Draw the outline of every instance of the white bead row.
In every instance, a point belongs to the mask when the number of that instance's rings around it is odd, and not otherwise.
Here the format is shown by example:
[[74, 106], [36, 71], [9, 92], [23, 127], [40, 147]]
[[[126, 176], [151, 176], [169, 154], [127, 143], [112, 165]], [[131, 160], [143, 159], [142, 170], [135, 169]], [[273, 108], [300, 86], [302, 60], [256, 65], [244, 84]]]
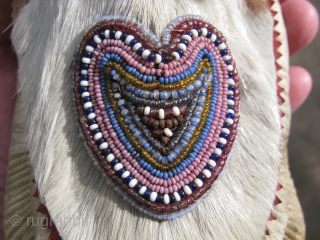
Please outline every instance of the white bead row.
[[[211, 177], [211, 173], [208, 169], [203, 169], [202, 174], [207, 178]], [[144, 50], [142, 53], [142, 58], [146, 60], [151, 52], [148, 50]], [[184, 192], [189, 196], [192, 192], [189, 186], [185, 185], [183, 188]], [[198, 177], [193, 181], [198, 187], [202, 187], [203, 183]], [[159, 63], [163, 60], [160, 54], [155, 54], [155, 63]], [[176, 106], [172, 108], [174, 116], [178, 116], [180, 112], [179, 108]], [[150, 201], [155, 201], [157, 197], [157, 193], [153, 191], [150, 195]], [[194, 29], [190, 30], [193, 39], [198, 37], [198, 31]], [[136, 179], [132, 179], [129, 183], [129, 187], [133, 188], [138, 182]], [[118, 163], [114, 166], [114, 170], [118, 171], [124, 167], [121, 163]], [[170, 199], [168, 194], [164, 194], [164, 203], [169, 205]], [[125, 44], [129, 45], [131, 41], [134, 37], [130, 35], [125, 39]], [[186, 45], [182, 43], [178, 44], [178, 49], [181, 49], [182, 51], [186, 51]], [[91, 59], [83, 56], [82, 61], [83, 63], [88, 64], [91, 62]], [[177, 192], [174, 192], [173, 195], [176, 201], [180, 201], [181, 197]], [[208, 30], [202, 27], [201, 32], [201, 36], [207, 36]], [[94, 35], [94, 41], [98, 44], [102, 42], [98, 35]], [[162, 119], [164, 118], [164, 110], [159, 108], [159, 118]], [[89, 52], [94, 52], [94, 47], [87, 45], [85, 49]], [[102, 133], [99, 132], [94, 135], [94, 139], [97, 140], [102, 137]], [[105, 143], [100, 144], [99, 149], [104, 149], [108, 147], [108, 143], [104, 142]], [[113, 154], [109, 154], [107, 157], [107, 161], [110, 162], [115, 158]], [[122, 33], [118, 30], [115, 34], [115, 39], [120, 39]], [[84, 109], [92, 107], [92, 102], [86, 102], [84, 105]], [[189, 43], [192, 40], [189, 35], [183, 35], [182, 39], [186, 39]], [[228, 81], [228, 85], [234, 86], [235, 84], [233, 79], [229, 77]], [[144, 111], [144, 115], [150, 115], [150, 107], [146, 107]], [[222, 50], [226, 49], [226, 45], [223, 43], [218, 46], [218, 50]], [[140, 195], [143, 195], [147, 189], [144, 185], [139, 192]], [[168, 136], [172, 136], [172, 132], [168, 129], [164, 129], [165, 134]], [[133, 46], [133, 50], [136, 51], [142, 46], [138, 43]], [[130, 171], [126, 171], [120, 176], [124, 178], [130, 175]], [[208, 162], [209, 165], [213, 167], [216, 165], [216, 162], [210, 159]], [[81, 86], [88, 86], [88, 81], [82, 80], [80, 83]], [[218, 37], [213, 33], [210, 39], [213, 43]], [[98, 128], [98, 124], [94, 124], [90, 126], [90, 131]], [[230, 130], [226, 128], [222, 128], [222, 133], [230, 134]], [[174, 52], [173, 55], [175, 59], [179, 60], [180, 56], [177, 52]], [[84, 98], [90, 96], [89, 92], [85, 92], [80, 95]], [[95, 113], [90, 113], [88, 116], [89, 119], [93, 119], [96, 117]], [[227, 69], [230, 73], [234, 69], [232, 65], [227, 65]], [[226, 144], [226, 139], [222, 138], [219, 138], [219, 142], [222, 144]], [[227, 61], [231, 59], [230, 55], [223, 56], [223, 60]], [[215, 151], [216, 154], [221, 155], [222, 150], [217, 148]], [[232, 124], [233, 120], [229, 118], [226, 118], [225, 122]], [[85, 70], [81, 70], [81, 75], [86, 75], [89, 73]], [[234, 105], [234, 100], [228, 100], [228, 105]], [[106, 30], [105, 33], [106, 38], [110, 37], [109, 34], [109, 30]], [[234, 114], [234, 110], [228, 109], [228, 113]], [[118, 105], [121, 106], [126, 102], [120, 102], [119, 100]], [[228, 94], [233, 96], [233, 91], [229, 91]]]

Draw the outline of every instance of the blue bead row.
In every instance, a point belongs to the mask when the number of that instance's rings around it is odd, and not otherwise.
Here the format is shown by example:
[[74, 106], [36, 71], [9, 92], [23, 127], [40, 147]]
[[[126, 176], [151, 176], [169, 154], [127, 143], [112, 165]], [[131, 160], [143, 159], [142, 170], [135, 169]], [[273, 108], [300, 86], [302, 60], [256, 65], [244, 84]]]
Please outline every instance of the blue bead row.
[[[103, 154], [105, 154], [109, 163], [114, 167], [117, 173], [122, 176], [126, 171], [125, 170], [111, 152], [102, 136], [102, 134], [95, 120], [94, 108], [90, 107], [91, 99], [87, 87], [87, 74], [88, 64], [90, 63], [91, 53], [89, 51], [84, 54], [82, 61], [83, 65], [81, 72], [82, 76], [82, 80], [80, 83], [82, 96], [84, 100], [84, 105], [90, 124], [90, 129]], [[230, 126], [233, 122], [234, 115], [233, 108], [234, 103], [233, 98], [233, 85], [231, 81], [233, 76], [232, 69], [234, 68], [230, 65], [228, 65], [228, 75], [230, 79], [228, 99], [228, 111], [226, 115], [226, 119], [214, 154], [210, 158], [216, 161], [218, 160], [224, 147], [223, 140], [220, 143], [220, 139], [227, 139]], [[143, 187], [139, 182], [132, 185], [137, 191], [147, 199], [152, 201], [170, 203], [178, 199], [174, 194], [170, 194], [167, 196], [152, 192], [147, 189], [141, 194], [140, 191]], [[111, 110], [109, 115], [114, 128], [118, 132], [119, 130], [119, 137], [128, 148], [135, 158], [140, 159], [138, 153], [134, 151], [133, 147], [131, 146], [129, 142], [125, 141], [125, 137], [115, 119], [111, 107], [106, 105], [107, 110]], [[194, 181], [185, 186], [177, 192], [181, 198], [185, 196], [191, 194], [192, 190], [196, 189], [199, 184]], [[196, 178], [201, 181], [204, 181], [206, 177], [211, 176], [211, 172], [214, 167], [207, 164], [203, 172]], [[184, 35], [185, 40], [190, 39], [187, 37], [196, 37], [203, 32], [193, 28], [191, 31]], [[117, 39], [118, 35], [124, 41], [126, 41], [128, 36], [124, 36], [116, 32], [109, 32], [111, 38]], [[99, 39], [103, 38], [102, 32], [94, 37], [95, 43], [99, 43]], [[133, 177], [130, 175], [125, 177], [125, 179], [129, 184], [134, 181]], [[228, 52], [224, 49], [221, 49], [220, 53], [223, 58]], [[146, 51], [140, 47], [137, 52], [142, 55]], [[214, 40], [214, 44], [219, 47], [222, 43], [218, 40]], [[180, 55], [184, 53], [178, 49], [176, 53]], [[150, 53], [147, 58], [153, 59], [153, 57]], [[93, 42], [88, 46], [96, 47]], [[158, 174], [162, 177], [161, 175], [168, 175], [168, 177], [173, 174]], [[105, 87], [101, 81], [101, 87], [105, 89]], [[230, 64], [229, 60], [226, 60], [226, 64]], [[195, 149], [200, 149], [200, 146], [196, 146]], [[194, 159], [195, 154], [190, 154]], [[185, 41], [182, 41], [181, 44], [185, 44]], [[136, 42], [132, 47], [136, 46]], [[145, 165], [143, 161], [141, 165]], [[154, 168], [151, 172], [154, 172]], [[219, 49], [223, 47], [222, 45]]]
[[[95, 35], [92, 41], [85, 47], [86, 51], [83, 57], [82, 61], [86, 64], [90, 63], [90, 58], [92, 53], [97, 46], [97, 44], [101, 43], [104, 39], [110, 39], [121, 40], [127, 45], [131, 46], [134, 51], [139, 55], [141, 55], [144, 59], [149, 61], [153, 61], [157, 64], [161, 62], [168, 63], [171, 59], [167, 56], [162, 56], [156, 53], [155, 54], [144, 48], [142, 46], [132, 35], [128, 35], [119, 31], [109, 30], [105, 30]], [[211, 40], [214, 45], [217, 46], [220, 51], [220, 53], [228, 67], [232, 67], [230, 63], [231, 56], [228, 55], [228, 51], [226, 48], [226, 44], [222, 43], [218, 40], [216, 35], [212, 33], [205, 28], [200, 29], [194, 28], [196, 29], [192, 29], [182, 36], [182, 38], [177, 46], [176, 50], [172, 52], [172, 59], [179, 60], [184, 53], [189, 43], [195, 38], [199, 36], [203, 36]], [[169, 84], [180, 81], [193, 73], [197, 69], [191, 66], [188, 70], [175, 76], [167, 77], [160, 77], [159, 82], [163, 84]], [[138, 70], [128, 65], [126, 67], [127, 71], [141, 80], [145, 82], [151, 82], [156, 81], [155, 76], [141, 74]]]
[[[194, 158], [198, 153], [202, 146], [210, 129], [211, 124], [214, 116], [215, 110], [215, 104], [217, 99], [218, 89], [218, 83], [217, 74], [215, 73], [213, 76], [213, 90], [211, 104], [210, 108], [210, 112], [208, 116], [204, 130], [200, 137], [199, 143], [195, 146], [193, 150], [184, 161], [174, 168], [172, 170], [173, 175], [179, 174], [181, 172], [190, 164], [191, 164]], [[170, 176], [171, 171], [166, 174], [166, 172], [157, 171], [148, 163], [144, 159], [140, 158], [138, 160], [143, 167], [150, 172], [155, 172], [155, 176], [162, 178], [168, 174]], [[216, 66], [214, 58], [210, 52], [206, 55], [211, 63], [211, 66], [214, 72], [216, 72]], [[107, 63], [106, 61], [104, 65], [100, 65], [101, 77], [100, 75], [101, 81], [100, 80], [102, 86], [106, 80], [103, 74], [105, 66]], [[130, 116], [125, 119], [125, 120], [128, 125], [130, 125], [134, 123]], [[137, 140], [143, 145], [147, 142], [140, 134], [140, 138]], [[189, 141], [183, 140], [180, 148], [184, 148]], [[154, 155], [155, 151], [152, 147], [148, 146], [147, 150]], [[102, 90], [103, 99], [107, 99], [107, 94]], [[164, 156], [159, 156], [158, 160], [163, 161]], [[106, 100], [105, 101], [106, 106], [111, 104]], [[121, 130], [116, 134], [123, 134]], [[124, 142], [121, 142], [126, 146], [128, 145]], [[199, 106], [202, 106], [202, 103], [198, 103]], [[117, 57], [115, 61], [119, 60]], [[115, 113], [111, 110], [113, 115]], [[134, 135], [137, 137], [138, 133]], [[108, 114], [112, 114], [109, 111]], [[202, 85], [205, 87], [207, 85]]]

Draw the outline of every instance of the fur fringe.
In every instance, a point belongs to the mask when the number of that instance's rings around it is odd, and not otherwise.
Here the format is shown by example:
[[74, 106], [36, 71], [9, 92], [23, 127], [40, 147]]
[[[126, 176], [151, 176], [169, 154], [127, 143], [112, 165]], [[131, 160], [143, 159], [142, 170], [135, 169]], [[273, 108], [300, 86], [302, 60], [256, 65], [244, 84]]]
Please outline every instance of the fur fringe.
[[[269, 12], [256, 13], [248, 8], [244, 1], [225, 0], [182, 1], [164, 0], [150, 1], [142, 0], [102, 2], [97, 0], [87, 1], [67, 1], [59, 0], [49, 3], [44, 1], [32, 0], [23, 8], [12, 33], [13, 43], [19, 59], [19, 90], [21, 98], [21, 118], [26, 121], [27, 136], [27, 148], [30, 153], [30, 162], [41, 196], [40, 200], [46, 205], [63, 239], [256, 239], [262, 239], [273, 202], [278, 176], [278, 170], [281, 159], [279, 148], [280, 138], [280, 120], [278, 110], [273, 49], [273, 19]], [[89, 157], [80, 138], [73, 116], [71, 86], [72, 61], [79, 37], [92, 22], [101, 16], [120, 14], [131, 18], [135, 17], [159, 36], [167, 24], [177, 16], [191, 13], [201, 15], [223, 32], [227, 39], [241, 77], [241, 128], [237, 137], [238, 143], [234, 148], [234, 155], [225, 173], [204, 202], [196, 210], [174, 221], [161, 222], [150, 219], [133, 208], [126, 202], [107, 184]], [[67, 224], [64, 219], [73, 219]], [[19, 139], [21, 144], [25, 139]]]

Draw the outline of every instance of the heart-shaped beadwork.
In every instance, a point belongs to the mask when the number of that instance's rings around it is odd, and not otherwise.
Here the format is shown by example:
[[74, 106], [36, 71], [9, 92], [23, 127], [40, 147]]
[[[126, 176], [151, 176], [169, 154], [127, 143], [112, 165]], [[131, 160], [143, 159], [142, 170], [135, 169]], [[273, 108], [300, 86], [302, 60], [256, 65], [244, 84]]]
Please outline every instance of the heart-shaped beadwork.
[[167, 26], [163, 33], [162, 42], [158, 41], [157, 37], [139, 23], [116, 17], [104, 17], [88, 30], [81, 41], [76, 55], [74, 77], [74, 95], [78, 120], [82, 135], [91, 154], [102, 172], [116, 185], [115, 190], [121, 193], [130, 203], [149, 215], [161, 219], [172, 219], [191, 211], [206, 194], [223, 169], [234, 141], [239, 118], [239, 81], [237, 71], [225, 38], [215, 27], [197, 17], [184, 16], [176, 19]]

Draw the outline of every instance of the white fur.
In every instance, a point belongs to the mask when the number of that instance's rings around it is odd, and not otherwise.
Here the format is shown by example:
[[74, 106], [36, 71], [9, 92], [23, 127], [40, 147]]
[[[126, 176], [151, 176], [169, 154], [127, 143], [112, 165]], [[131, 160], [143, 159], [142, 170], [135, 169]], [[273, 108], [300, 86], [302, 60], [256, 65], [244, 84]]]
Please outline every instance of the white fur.
[[[24, 8], [15, 25], [12, 35], [14, 46], [19, 58], [19, 88], [24, 111], [23, 116], [27, 123], [28, 132], [27, 147], [30, 152], [30, 161], [41, 196], [41, 200], [48, 208], [63, 239], [233, 239], [258, 239], [263, 237], [275, 193], [280, 155], [278, 148], [280, 137], [280, 123], [278, 111], [272, 39], [273, 20], [269, 12], [256, 14], [248, 9], [243, 1], [225, 0], [200, 0], [188, 1], [156, 0], [108, 1], [90, 0], [66, 1], [62, 0], [48, 1], [31, 0]], [[130, 18], [135, 17], [159, 36], [166, 25], [177, 16], [190, 13], [201, 15], [223, 32], [227, 39], [241, 77], [241, 130], [237, 137], [238, 141], [234, 151], [234, 156], [226, 172], [199, 208], [179, 219], [161, 222], [149, 218], [133, 208], [118, 195], [111, 186], [107, 185], [100, 172], [91, 160], [80, 137], [73, 114], [71, 82], [72, 61], [80, 36], [91, 23], [102, 15], [121, 14]], [[81, 224], [67, 224], [62, 218], [79, 220]]]

